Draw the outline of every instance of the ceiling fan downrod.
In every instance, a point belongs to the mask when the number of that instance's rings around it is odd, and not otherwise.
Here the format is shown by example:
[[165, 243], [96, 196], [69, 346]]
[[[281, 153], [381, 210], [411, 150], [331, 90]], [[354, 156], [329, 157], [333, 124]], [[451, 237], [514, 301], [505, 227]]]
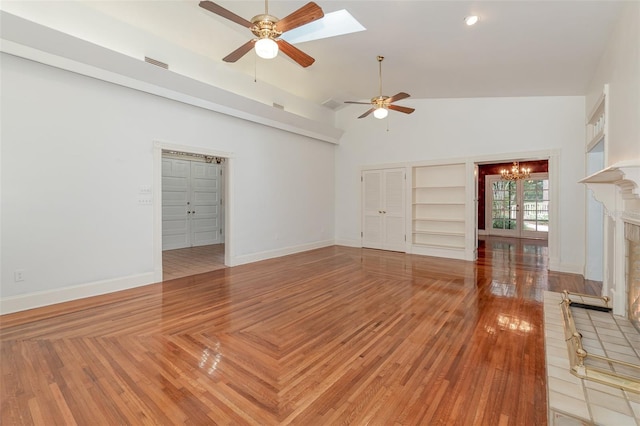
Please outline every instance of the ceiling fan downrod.
[[384, 57], [379, 55], [378, 57], [377, 55], [377, 59], [379, 63], [379, 97], [381, 100], [383, 96], [382, 93], [382, 62], [384, 59]]

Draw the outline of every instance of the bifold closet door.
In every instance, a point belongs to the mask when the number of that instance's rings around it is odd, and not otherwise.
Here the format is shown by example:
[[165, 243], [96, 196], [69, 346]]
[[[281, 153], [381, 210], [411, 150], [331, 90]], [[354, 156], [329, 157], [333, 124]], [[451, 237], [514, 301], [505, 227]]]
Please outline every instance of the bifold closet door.
[[383, 169], [379, 170], [370, 170], [362, 172], [362, 204], [363, 208], [362, 227], [362, 247], [406, 252], [406, 245], [405, 222], [406, 218], [405, 209], [405, 193], [406, 175], [404, 169]]
[[189, 247], [191, 246], [190, 242], [189, 199], [189, 191], [191, 171], [190, 161], [162, 158], [162, 249], [166, 250]]
[[221, 243], [220, 222], [220, 181], [219, 166], [216, 164], [196, 162], [191, 162], [191, 171], [190, 194], [191, 207], [190, 220], [191, 246], [197, 246]]

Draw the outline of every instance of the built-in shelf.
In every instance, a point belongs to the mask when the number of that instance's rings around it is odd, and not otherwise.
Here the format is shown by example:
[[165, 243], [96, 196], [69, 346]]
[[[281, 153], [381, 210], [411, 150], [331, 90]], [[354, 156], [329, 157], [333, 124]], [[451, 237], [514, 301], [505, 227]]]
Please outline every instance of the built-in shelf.
[[605, 90], [600, 96], [595, 103], [589, 115], [587, 120], [587, 124], [595, 124], [604, 116], [605, 112], [605, 104], [607, 88], [605, 86]]
[[453, 249], [464, 252], [466, 245], [466, 222], [465, 218], [466, 208], [466, 164], [462, 163], [443, 164], [413, 167], [413, 214], [412, 241], [414, 245], [423, 249], [427, 247]]
[[432, 202], [415, 202], [412, 204], [417, 205], [463, 205], [466, 203], [462, 202], [439, 202], [436, 201]]
[[424, 217], [419, 219], [415, 218], [413, 220], [414, 222], [418, 222], [422, 221], [429, 222], [448, 222], [465, 223], [464, 219], [441, 218], [432, 217]]
[[[415, 234], [413, 243], [418, 245], [425, 246], [429, 246], [438, 248], [459, 249], [463, 247], [463, 237], [460, 238], [461, 241], [457, 241], [456, 237], [448, 236], [439, 236], [433, 235], [429, 236], [425, 235]], [[442, 237], [440, 238], [433, 238], [435, 237]]]
[[446, 189], [459, 188], [464, 190], [466, 186], [458, 185], [439, 185], [441, 186], [435, 185], [428, 185], [429, 184], [419, 187], [415, 187], [414, 185], [413, 189], [422, 189], [426, 190], [433, 189]]
[[587, 152], [590, 152], [604, 137], [604, 130], [601, 130], [593, 136], [588, 143], [586, 148]]
[[587, 139], [586, 152], [590, 152], [605, 138], [607, 131], [607, 106], [606, 102], [607, 98], [608, 87], [606, 85], [604, 91], [596, 102], [591, 112], [588, 116], [586, 124]]
[[463, 232], [454, 232], [434, 231], [414, 231], [414, 234], [436, 235], [442, 235], [459, 236], [463, 236], [466, 234]]

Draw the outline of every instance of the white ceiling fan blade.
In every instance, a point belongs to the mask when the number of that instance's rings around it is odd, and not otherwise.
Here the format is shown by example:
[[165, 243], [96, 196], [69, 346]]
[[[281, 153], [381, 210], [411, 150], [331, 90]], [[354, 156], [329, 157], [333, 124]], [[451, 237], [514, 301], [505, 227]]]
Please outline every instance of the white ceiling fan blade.
[[323, 18], [284, 33], [281, 38], [292, 44], [300, 43], [315, 40], [337, 36], [366, 30], [346, 9], [325, 14]]

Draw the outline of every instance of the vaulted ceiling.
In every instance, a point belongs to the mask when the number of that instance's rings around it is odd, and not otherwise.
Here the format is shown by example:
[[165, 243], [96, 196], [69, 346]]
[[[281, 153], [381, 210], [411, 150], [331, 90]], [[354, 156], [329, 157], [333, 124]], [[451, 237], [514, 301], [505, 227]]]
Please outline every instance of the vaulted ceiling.
[[[623, 2], [613, 1], [361, 1], [316, 0], [326, 13], [345, 9], [365, 27], [365, 31], [297, 44], [299, 48], [315, 58], [315, 63], [307, 69], [301, 67], [282, 54], [272, 60], [257, 59], [252, 52], [235, 63], [224, 63], [222, 58], [252, 37], [247, 29], [200, 8], [197, 0], [131, 1], [18, 1], [4, 0], [1, 7], [9, 12], [132, 56], [149, 56], [169, 64], [171, 70], [193, 76], [215, 73], [212, 84], [231, 90], [258, 80], [318, 104], [328, 102], [340, 105], [346, 100], [366, 100], [378, 94], [378, 70], [377, 55], [383, 55], [383, 93], [389, 96], [403, 90], [418, 98], [583, 95], [614, 25], [623, 9]], [[225, 1], [215, 2], [245, 19], [264, 12], [264, 1]], [[269, 14], [282, 18], [306, 3], [302, 1], [273, 1], [269, 1]], [[480, 22], [470, 28], [463, 23], [464, 16], [479, 15]], [[201, 58], [215, 65], [208, 70], [192, 58]]]

